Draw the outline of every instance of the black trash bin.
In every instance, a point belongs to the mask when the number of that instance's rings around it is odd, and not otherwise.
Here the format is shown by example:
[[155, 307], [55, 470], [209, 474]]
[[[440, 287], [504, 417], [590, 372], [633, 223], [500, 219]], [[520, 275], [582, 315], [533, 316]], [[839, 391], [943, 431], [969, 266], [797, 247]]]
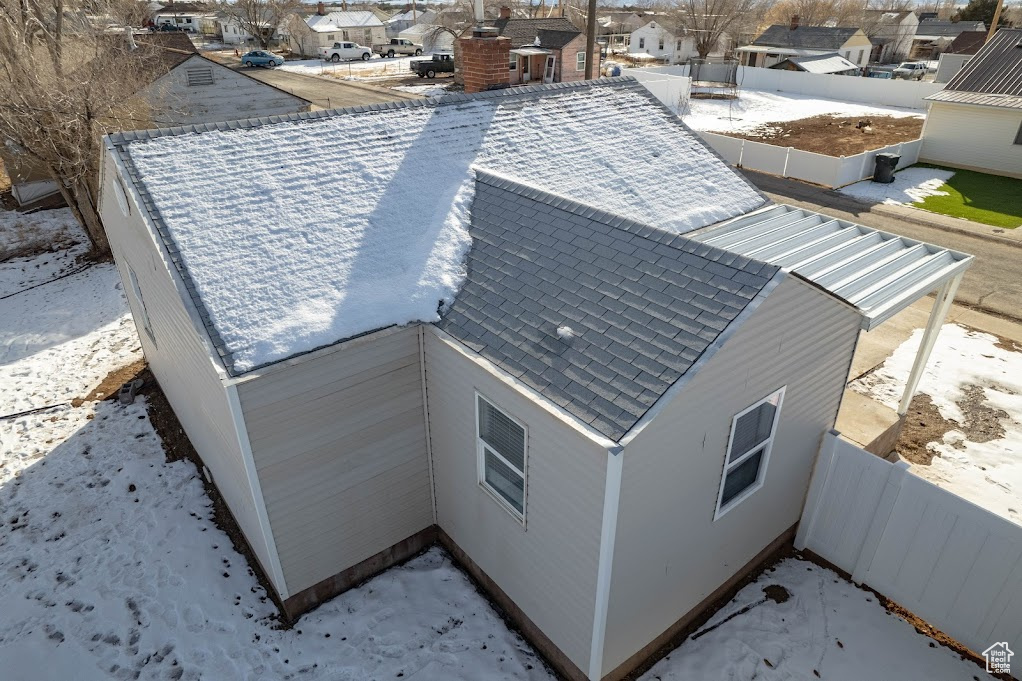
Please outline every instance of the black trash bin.
[[878, 153], [875, 158], [875, 167], [872, 181], [880, 183], [892, 183], [894, 180], [894, 172], [897, 165], [900, 160], [900, 155], [888, 153]]

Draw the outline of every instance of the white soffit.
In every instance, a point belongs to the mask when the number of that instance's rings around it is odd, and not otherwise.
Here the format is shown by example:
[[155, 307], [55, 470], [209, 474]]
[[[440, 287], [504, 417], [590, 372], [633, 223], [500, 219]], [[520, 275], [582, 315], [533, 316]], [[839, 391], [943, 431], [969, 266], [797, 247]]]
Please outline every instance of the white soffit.
[[781, 204], [738, 218], [725, 224], [689, 234], [689, 238], [757, 260], [775, 265], [798, 275], [857, 308], [863, 316], [862, 328], [870, 330], [966, 270], [972, 264], [973, 256], [835, 218], [820, 213]]

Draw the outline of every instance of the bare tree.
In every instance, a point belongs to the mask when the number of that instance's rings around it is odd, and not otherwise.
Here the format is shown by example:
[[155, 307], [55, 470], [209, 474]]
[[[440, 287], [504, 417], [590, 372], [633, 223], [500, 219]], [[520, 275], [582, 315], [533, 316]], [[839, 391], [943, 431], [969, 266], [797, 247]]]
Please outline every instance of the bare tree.
[[844, 26], [857, 25], [861, 21], [864, 4], [861, 0], [780, 0], [771, 7], [766, 16], [767, 24], [788, 24], [794, 16], [798, 16], [799, 24], [805, 26]]
[[220, 0], [217, 4], [217, 11], [223, 17], [236, 23], [246, 33], [251, 36], [264, 49], [269, 48], [271, 42], [287, 19], [302, 7], [302, 0]]
[[108, 253], [109, 247], [98, 212], [98, 169], [101, 134], [117, 129], [149, 127], [149, 105], [136, 94], [138, 89], [153, 79], [149, 73], [163, 64], [143, 47], [137, 47], [123, 33], [108, 34], [95, 30], [79, 9], [66, 7], [62, 0], [23, 0], [0, 6], [0, 88], [0, 143], [6, 143], [46, 170], [58, 186], [63, 198], [89, 235], [96, 253]]
[[727, 36], [735, 37], [749, 30], [748, 26], [755, 25], [757, 18], [762, 15], [762, 0], [679, 0], [674, 13], [677, 18], [677, 22], [686, 27], [695, 40], [695, 48], [701, 58], [704, 58], [719, 45], [722, 39]]
[[306, 52], [306, 46], [317, 48], [318, 44], [314, 39], [317, 34], [313, 30], [302, 16], [296, 13], [291, 13], [284, 21], [281, 27], [288, 37], [289, 48], [293, 50], [296, 45], [298, 53], [303, 56], [310, 55], [314, 55], [314, 52]]

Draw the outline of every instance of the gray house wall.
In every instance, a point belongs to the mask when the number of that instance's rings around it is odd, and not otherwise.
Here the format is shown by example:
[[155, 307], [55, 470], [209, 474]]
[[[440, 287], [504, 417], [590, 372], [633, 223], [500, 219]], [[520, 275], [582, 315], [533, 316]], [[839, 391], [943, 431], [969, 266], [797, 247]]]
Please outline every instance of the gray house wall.
[[244, 376], [237, 386], [252, 451], [288, 591], [294, 595], [385, 550], [433, 524], [418, 331], [414, 326], [388, 329], [269, 367], [264, 372]]
[[[427, 390], [438, 524], [580, 670], [588, 670], [593, 626], [608, 450], [556, 414], [543, 407], [529, 391], [505, 381], [484, 361], [455, 342], [441, 339], [434, 329], [425, 332]], [[525, 526], [495, 501], [477, 482], [475, 391], [527, 426], [527, 493]]]
[[[165, 251], [160, 247], [141, 212], [129, 182], [117, 183], [117, 158], [104, 153], [102, 171], [101, 214], [143, 349], [152, 371], [173, 408], [190, 441], [211, 473], [213, 480], [238, 523], [265, 572], [278, 588], [274, 567], [276, 555], [262, 528], [257, 493], [254, 489], [227, 390], [221, 380], [225, 375], [193, 310], [185, 308], [182, 282], [168, 264]], [[156, 341], [152, 341], [140, 322], [143, 316], [128, 276], [129, 265], [136, 274]], [[128, 215], [122, 209], [117, 197], [122, 187], [128, 190], [120, 195], [126, 200]]]
[[[176, 67], [150, 85], [143, 91], [153, 106], [152, 117], [155, 124], [160, 127], [224, 121], [302, 112], [310, 110], [309, 102], [197, 55]], [[188, 69], [211, 69], [213, 83], [209, 84], [188, 85]]]
[[[674, 400], [625, 447], [602, 674], [608, 674], [683, 617], [798, 520], [821, 437], [834, 424], [861, 321], [858, 313], [795, 277], [787, 276]], [[733, 416], [783, 386], [787, 386], [763, 488], [717, 520], [713, 520]]]

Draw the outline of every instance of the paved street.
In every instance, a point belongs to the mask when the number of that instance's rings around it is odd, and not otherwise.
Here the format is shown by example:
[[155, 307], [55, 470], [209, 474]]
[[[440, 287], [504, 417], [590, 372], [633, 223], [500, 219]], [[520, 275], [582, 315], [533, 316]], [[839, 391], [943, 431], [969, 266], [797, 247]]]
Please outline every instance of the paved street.
[[321, 109], [339, 108], [419, 98], [417, 96], [381, 87], [292, 73], [276, 69], [258, 68], [248, 68], [241, 65], [226, 64], [232, 68], [241, 71], [254, 78], [308, 100]]
[[[1022, 241], [1008, 229], [1006, 238], [993, 235], [994, 229], [990, 228], [991, 237], [941, 229], [937, 224], [949, 224], [948, 219], [925, 212], [899, 208], [895, 213], [890, 205], [870, 207], [835, 192], [804, 183], [742, 169], [743, 174], [775, 201], [821, 211], [836, 217], [975, 255], [976, 259], [964, 278], [956, 299], [960, 303], [1022, 322]], [[903, 218], [907, 214], [912, 222]]]

